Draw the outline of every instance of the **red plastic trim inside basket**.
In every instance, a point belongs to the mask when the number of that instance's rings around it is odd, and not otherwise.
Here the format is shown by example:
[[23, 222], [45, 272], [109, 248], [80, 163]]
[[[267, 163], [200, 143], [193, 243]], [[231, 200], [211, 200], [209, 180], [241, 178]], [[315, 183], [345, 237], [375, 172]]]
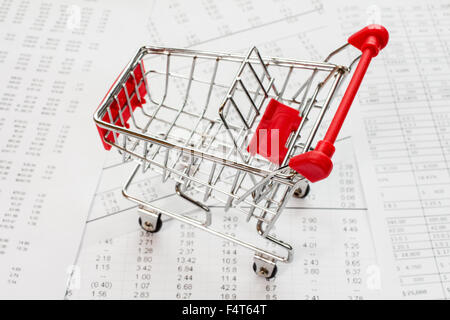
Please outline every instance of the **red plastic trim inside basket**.
[[280, 166], [286, 155], [288, 150], [286, 146], [287, 141], [292, 132], [296, 131], [299, 126], [302, 119], [299, 114], [299, 111], [283, 104], [273, 99], [272, 98], [269, 102], [255, 133], [252, 138], [250, 143], [247, 148], [247, 151], [253, 155], [258, 154], [272, 162]]
[[[123, 87], [117, 95], [117, 101], [115, 98], [109, 108], [111, 112], [106, 112], [102, 119], [105, 122], [114, 124], [118, 126], [129, 128], [128, 121], [131, 116], [130, 109], [128, 105], [125, 90]], [[139, 63], [133, 70], [135, 78], [130, 74], [126, 82], [126, 87], [130, 100], [132, 113], [137, 107], [141, 107], [145, 102], [145, 96], [147, 92], [140, 65]], [[111, 145], [106, 142], [107, 141], [113, 143], [114, 139], [113, 132], [106, 133], [110, 130], [102, 128], [97, 125], [97, 128], [103, 143], [104, 148], [107, 150], [111, 150]], [[120, 75], [113, 84], [101, 104], [109, 93], [115, 86], [120, 76]], [[123, 126], [119, 113], [120, 111], [121, 113], [124, 124]], [[137, 83], [139, 96], [135, 93]], [[142, 69], [145, 71], [142, 65]]]

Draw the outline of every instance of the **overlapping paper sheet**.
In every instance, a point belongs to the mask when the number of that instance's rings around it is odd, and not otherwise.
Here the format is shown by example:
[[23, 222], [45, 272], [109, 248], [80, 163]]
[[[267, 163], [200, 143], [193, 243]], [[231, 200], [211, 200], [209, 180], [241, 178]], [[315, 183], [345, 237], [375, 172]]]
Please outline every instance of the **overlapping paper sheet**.
[[[0, 163], [0, 298], [26, 297], [61, 298], [65, 293], [68, 299], [149, 298], [279, 299], [286, 298], [322, 299], [327, 298], [448, 298], [450, 266], [448, 205], [450, 192], [449, 149], [449, 110], [450, 26], [448, 20], [450, 6], [447, 1], [427, 2], [409, 1], [372, 3], [368, 1], [240, 1], [170, 1], [123, 2], [114, 1], [41, 2], [3, 1], [0, 6], [1, 41], [0, 60], [4, 76], [0, 80], [0, 132], [2, 136]], [[304, 200], [292, 199], [275, 230], [290, 239], [295, 248], [294, 262], [280, 266], [276, 279], [268, 281], [255, 276], [251, 267], [251, 253], [172, 220], [165, 222], [160, 233], [153, 235], [143, 232], [137, 224], [136, 206], [122, 197], [121, 188], [132, 169], [133, 163], [121, 164], [121, 158], [111, 151], [106, 161], [92, 121], [92, 113], [112, 82], [139, 46], [144, 44], [241, 53], [256, 45], [263, 55], [319, 60], [344, 43], [349, 35], [371, 22], [381, 23], [389, 29], [391, 38], [387, 48], [374, 59], [337, 144], [333, 172], [329, 179], [313, 185], [309, 196]], [[132, 185], [146, 198], [162, 205], [176, 201], [173, 189], [156, 174], [148, 173]], [[233, 232], [245, 219], [215, 207], [214, 218], [223, 219], [223, 226]], [[356, 51], [344, 52], [344, 61], [355, 57]], [[69, 273], [72, 281], [65, 286]]]
[[426, 299], [446, 299], [450, 297], [450, 215], [449, 211], [450, 199], [450, 134], [449, 130], [450, 118], [450, 56], [449, 52], [450, 36], [450, 3], [446, 1], [405, 1], [395, 2], [383, 1], [375, 5], [365, 1], [355, 1], [336, 11], [343, 33], [371, 21], [384, 24], [390, 33], [390, 41], [387, 48], [375, 58], [359, 95], [359, 103], [353, 108], [356, 118], [353, 134], [362, 183], [367, 202], [378, 262], [382, 272], [383, 296], [387, 298]]
[[[101, 96], [113, 76], [109, 69], [109, 57], [112, 50], [118, 53], [131, 44], [126, 38], [122, 41], [124, 47], [110, 41], [112, 35], [117, 34], [120, 29], [117, 22], [120, 18], [128, 19], [140, 15], [119, 2], [101, 1], [0, 1], [0, 65], [2, 72], [0, 83], [0, 182], [0, 298], [63, 298], [67, 280], [70, 275], [101, 168], [104, 156], [99, 150], [95, 140], [96, 130], [92, 123], [92, 115]], [[116, 60], [124, 65], [126, 60]]]
[[[292, 199], [276, 227], [276, 232], [295, 246], [294, 261], [290, 264], [279, 264], [277, 278], [268, 281], [255, 275], [252, 269], [252, 252], [219, 239], [201, 230], [190, 227], [173, 220], [164, 222], [161, 231], [154, 235], [143, 232], [138, 225], [137, 206], [123, 198], [121, 190], [133, 168], [133, 164], [120, 165], [121, 158], [113, 153], [105, 164], [86, 228], [85, 235], [67, 294], [68, 299], [158, 298], [171, 299], [199, 299], [203, 298], [222, 299], [280, 299], [284, 298], [323, 299], [327, 298], [358, 299], [379, 296], [379, 270], [376, 265], [361, 187], [347, 126], [337, 144], [334, 172], [330, 178], [313, 186], [307, 199]], [[170, 1], [153, 3], [147, 23], [150, 44], [173, 47], [186, 47], [205, 50], [244, 53], [253, 45], [257, 46], [263, 55], [319, 60], [346, 41], [346, 37], [338, 38], [327, 24], [321, 2], [314, 1], [298, 6], [295, 1], [195, 2]], [[162, 184], [160, 176], [147, 173], [136, 180], [132, 187], [147, 200], [164, 208], [180, 201], [171, 183]], [[246, 224], [245, 217], [231, 210], [225, 214], [222, 206], [213, 209], [213, 218], [222, 221], [224, 229], [233, 234], [241, 224]], [[185, 200], [176, 210], [182, 212], [193, 209]], [[256, 234], [255, 225], [250, 225], [247, 230]], [[354, 50], [348, 54], [358, 55]]]

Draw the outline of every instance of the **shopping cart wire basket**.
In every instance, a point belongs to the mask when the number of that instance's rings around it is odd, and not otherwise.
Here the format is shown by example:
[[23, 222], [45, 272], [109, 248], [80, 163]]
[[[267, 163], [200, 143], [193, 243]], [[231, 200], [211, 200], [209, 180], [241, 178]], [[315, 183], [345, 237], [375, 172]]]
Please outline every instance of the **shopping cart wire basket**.
[[[161, 215], [176, 219], [254, 251], [254, 272], [266, 278], [272, 278], [277, 270], [276, 263], [292, 261], [292, 246], [273, 235], [273, 228], [291, 196], [302, 198], [308, 194], [309, 184], [326, 178], [331, 172], [335, 141], [371, 60], [388, 42], [388, 32], [383, 26], [369, 25], [350, 37], [347, 44], [335, 50], [322, 62], [262, 57], [255, 46], [245, 56], [160, 47], [142, 47], [116, 80], [95, 113], [94, 118], [105, 149], [117, 148], [124, 162], [134, 160], [138, 163], [123, 188], [123, 195], [139, 205], [139, 224], [148, 232], [158, 232], [162, 224]], [[204, 217], [200, 218], [158, 206], [130, 192], [130, 186], [138, 173], [145, 174], [150, 168], [160, 174], [164, 183], [174, 183], [176, 194], [203, 210]], [[214, 227], [211, 207], [219, 205], [225, 211], [231, 208], [243, 213], [246, 221], [256, 221], [256, 237], [273, 244], [270, 249]], [[323, 120], [342, 81], [356, 63], [356, 69], [331, 122], [322, 139], [316, 142], [323, 128]], [[330, 59], [350, 45], [362, 51], [348, 66], [331, 63]]]

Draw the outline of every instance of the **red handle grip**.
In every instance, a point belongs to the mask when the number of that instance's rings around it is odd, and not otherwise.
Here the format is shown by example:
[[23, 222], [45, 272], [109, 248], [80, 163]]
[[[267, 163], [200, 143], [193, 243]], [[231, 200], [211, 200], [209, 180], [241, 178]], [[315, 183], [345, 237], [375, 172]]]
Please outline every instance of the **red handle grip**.
[[362, 81], [371, 61], [387, 44], [389, 37], [388, 31], [382, 25], [369, 25], [351, 36], [348, 40], [348, 43], [361, 50], [362, 54], [355, 71], [342, 99], [334, 117], [327, 131], [323, 140], [319, 141], [315, 149], [311, 151], [292, 157], [289, 162], [289, 166], [301, 174], [311, 182], [315, 182], [323, 179], [329, 176], [333, 166], [331, 158], [335, 150], [334, 144]]

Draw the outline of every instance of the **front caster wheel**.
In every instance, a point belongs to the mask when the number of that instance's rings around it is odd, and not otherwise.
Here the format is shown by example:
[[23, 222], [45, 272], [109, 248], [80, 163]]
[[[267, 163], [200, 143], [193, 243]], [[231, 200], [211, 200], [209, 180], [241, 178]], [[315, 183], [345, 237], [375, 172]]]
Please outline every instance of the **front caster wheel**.
[[141, 218], [142, 217], [139, 217], [138, 222], [141, 227], [144, 231], [152, 233], [156, 233], [161, 229], [162, 225], [162, 223], [161, 216], [159, 216], [156, 223], [156, 226], [154, 226], [149, 222], [143, 222]]
[[267, 280], [271, 279], [275, 277], [277, 273], [277, 267], [276, 264], [273, 268], [272, 272], [270, 274], [269, 272], [266, 268], [262, 267], [258, 270], [257, 271], [257, 267], [256, 263], [253, 263], [253, 269], [255, 273], [259, 276], [261, 276], [267, 279]]
[[303, 199], [304, 198], [309, 194], [310, 190], [310, 186], [308, 183], [305, 188], [299, 188], [294, 191], [294, 195], [295, 197]]

